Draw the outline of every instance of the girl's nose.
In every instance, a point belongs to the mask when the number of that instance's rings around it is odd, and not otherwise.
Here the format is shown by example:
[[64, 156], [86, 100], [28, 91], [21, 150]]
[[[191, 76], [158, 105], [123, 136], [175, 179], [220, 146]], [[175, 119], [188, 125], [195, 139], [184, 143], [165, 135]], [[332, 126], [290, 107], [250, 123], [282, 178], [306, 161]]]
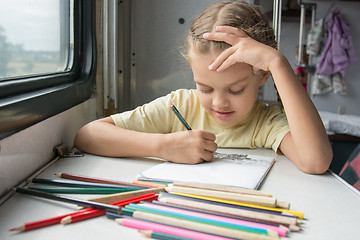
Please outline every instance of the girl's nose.
[[220, 109], [225, 108], [229, 106], [229, 102], [225, 95], [225, 94], [220, 93], [216, 93], [215, 95], [214, 93], [212, 100], [212, 104], [214, 107], [215, 108]]

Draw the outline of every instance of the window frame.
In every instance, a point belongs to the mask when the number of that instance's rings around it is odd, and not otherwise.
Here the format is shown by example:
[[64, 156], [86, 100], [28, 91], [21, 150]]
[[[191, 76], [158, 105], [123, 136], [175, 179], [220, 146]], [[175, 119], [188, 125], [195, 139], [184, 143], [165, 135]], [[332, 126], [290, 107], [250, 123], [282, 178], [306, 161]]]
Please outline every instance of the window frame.
[[90, 98], [93, 92], [95, 83], [96, 61], [95, 17], [95, 0], [74, 0], [74, 55], [72, 67], [70, 71], [43, 75], [39, 76], [21, 77], [5, 80], [0, 82], [0, 139], [5, 138], [17, 132], [48, 118], [64, 111]]

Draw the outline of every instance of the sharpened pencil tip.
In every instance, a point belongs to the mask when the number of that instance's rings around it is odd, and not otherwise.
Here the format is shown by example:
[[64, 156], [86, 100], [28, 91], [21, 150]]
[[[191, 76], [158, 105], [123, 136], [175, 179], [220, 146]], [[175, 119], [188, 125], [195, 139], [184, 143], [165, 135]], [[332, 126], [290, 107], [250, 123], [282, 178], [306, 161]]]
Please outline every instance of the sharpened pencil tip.
[[150, 238], [152, 233], [154, 232], [151, 230], [140, 230], [141, 233], [145, 236]]
[[67, 216], [63, 218], [62, 218], [60, 222], [60, 223], [66, 225], [64, 224], [68, 224], [72, 222], [72, 217], [71, 216]]
[[20, 226], [9, 229], [9, 231], [25, 231], [25, 225], [20, 225]]
[[117, 218], [114, 220], [120, 224], [122, 224], [123, 220], [122, 218]]

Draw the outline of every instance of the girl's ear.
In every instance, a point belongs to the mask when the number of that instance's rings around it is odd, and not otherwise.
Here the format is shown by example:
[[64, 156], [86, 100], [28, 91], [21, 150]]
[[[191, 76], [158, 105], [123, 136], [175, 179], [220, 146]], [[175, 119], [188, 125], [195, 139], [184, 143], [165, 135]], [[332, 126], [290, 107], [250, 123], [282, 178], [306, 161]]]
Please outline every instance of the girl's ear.
[[261, 71], [260, 76], [261, 78], [259, 84], [261, 86], [263, 86], [266, 82], [270, 75], [270, 71], [264, 72], [266, 71]]

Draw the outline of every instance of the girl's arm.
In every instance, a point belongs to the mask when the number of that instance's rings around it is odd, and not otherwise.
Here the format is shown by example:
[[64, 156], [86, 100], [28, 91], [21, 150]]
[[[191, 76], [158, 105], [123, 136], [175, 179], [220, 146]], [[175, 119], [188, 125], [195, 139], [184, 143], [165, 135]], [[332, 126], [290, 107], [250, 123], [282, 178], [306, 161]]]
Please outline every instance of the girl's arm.
[[205, 161], [209, 161], [213, 160], [213, 153], [218, 148], [215, 142], [215, 135], [206, 131], [195, 130], [164, 134], [160, 134], [139, 132], [121, 128], [116, 126], [111, 117], [107, 117], [89, 123], [80, 129], [76, 135], [74, 144], [78, 149], [93, 154], [114, 157], [157, 157], [165, 159], [172, 162], [194, 164]]
[[297, 80], [295, 74], [287, 60], [279, 51], [264, 44], [258, 42], [250, 38], [242, 30], [232, 27], [222, 26], [216, 28], [216, 32], [204, 34], [204, 38], [210, 40], [227, 42], [232, 46], [221, 53], [209, 67], [212, 70], [221, 71], [238, 62], [250, 64], [253, 68], [254, 74], [259, 74], [263, 71], [271, 73], [283, 104], [289, 124], [290, 131], [283, 139], [280, 145], [281, 151], [303, 172], [314, 174], [321, 174], [327, 170], [332, 160], [332, 150], [327, 135], [320, 117], [314, 105], [301, 85]]

